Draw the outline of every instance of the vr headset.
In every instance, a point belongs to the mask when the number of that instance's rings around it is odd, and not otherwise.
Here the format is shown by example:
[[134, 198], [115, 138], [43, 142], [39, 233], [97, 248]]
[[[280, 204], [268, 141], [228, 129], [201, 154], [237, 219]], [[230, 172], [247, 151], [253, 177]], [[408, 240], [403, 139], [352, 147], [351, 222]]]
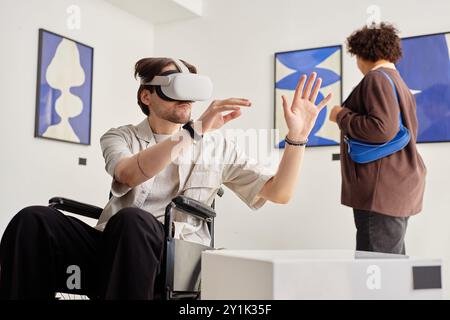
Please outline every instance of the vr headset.
[[168, 101], [203, 101], [211, 98], [213, 86], [209, 77], [191, 73], [187, 67], [179, 59], [172, 59], [179, 71], [170, 70], [160, 75], [156, 76], [149, 82], [141, 81], [141, 85], [149, 85], [154, 86], [157, 94], [162, 99]]

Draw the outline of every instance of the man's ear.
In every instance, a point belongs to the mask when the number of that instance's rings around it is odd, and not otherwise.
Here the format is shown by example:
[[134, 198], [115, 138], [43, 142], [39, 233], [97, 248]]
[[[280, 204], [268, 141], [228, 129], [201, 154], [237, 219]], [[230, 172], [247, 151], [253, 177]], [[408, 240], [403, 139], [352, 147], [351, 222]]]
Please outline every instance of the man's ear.
[[140, 98], [143, 103], [149, 107], [150, 107], [151, 103], [151, 94], [149, 90], [148, 89], [143, 89], [140, 95]]

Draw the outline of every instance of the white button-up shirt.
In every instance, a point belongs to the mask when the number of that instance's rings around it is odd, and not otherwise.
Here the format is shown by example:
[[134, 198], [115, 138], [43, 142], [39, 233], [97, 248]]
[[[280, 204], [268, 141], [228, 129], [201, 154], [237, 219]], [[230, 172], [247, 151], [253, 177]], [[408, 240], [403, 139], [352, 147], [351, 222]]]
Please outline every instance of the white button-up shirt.
[[[204, 138], [198, 143], [183, 151], [177, 158], [178, 166], [179, 186], [177, 194], [182, 194], [211, 206], [218, 189], [223, 184], [230, 189], [252, 209], [260, 208], [266, 201], [257, 195], [267, 181], [273, 176], [273, 172], [268, 169], [257, 164], [249, 158], [237, 147], [235, 143], [219, 134], [213, 132], [205, 134]], [[145, 204], [151, 202], [151, 198], [156, 196], [160, 199], [159, 188], [153, 188], [155, 177], [154, 177], [133, 188], [119, 182], [114, 178], [114, 171], [117, 164], [121, 159], [131, 156], [155, 144], [155, 138], [147, 119], [136, 125], [129, 125], [110, 129], [100, 139], [106, 170], [113, 178], [111, 188], [112, 197], [105, 207], [98, 221], [96, 228], [102, 231], [110, 218], [122, 208], [135, 207], [146, 210]], [[209, 245], [210, 237], [206, 224], [200, 222], [196, 219], [187, 215], [175, 214], [175, 238], [179, 238]], [[167, 195], [167, 204], [170, 203], [172, 195]], [[157, 216], [158, 220], [164, 223], [164, 217]]]

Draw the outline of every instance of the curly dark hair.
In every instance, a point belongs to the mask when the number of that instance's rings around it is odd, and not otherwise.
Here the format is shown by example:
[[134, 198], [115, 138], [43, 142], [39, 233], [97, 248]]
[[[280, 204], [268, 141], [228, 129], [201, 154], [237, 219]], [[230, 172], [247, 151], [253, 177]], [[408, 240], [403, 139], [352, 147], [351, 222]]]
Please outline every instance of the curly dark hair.
[[349, 53], [357, 56], [365, 60], [375, 62], [382, 59], [395, 63], [402, 57], [402, 51], [398, 34], [398, 30], [391, 24], [382, 22], [377, 26], [374, 22], [370, 27], [366, 26], [352, 33], [347, 39], [347, 48]]

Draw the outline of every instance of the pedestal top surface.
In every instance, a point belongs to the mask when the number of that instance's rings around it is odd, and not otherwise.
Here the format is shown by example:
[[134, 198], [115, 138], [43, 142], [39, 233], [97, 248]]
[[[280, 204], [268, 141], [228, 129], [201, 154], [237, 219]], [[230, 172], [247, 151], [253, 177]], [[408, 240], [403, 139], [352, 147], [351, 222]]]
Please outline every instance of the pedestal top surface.
[[241, 258], [245, 259], [256, 260], [271, 262], [279, 262], [311, 260], [324, 261], [355, 261], [371, 259], [404, 260], [417, 260], [420, 258], [414, 257], [410, 257], [402, 255], [349, 250], [236, 250], [220, 249], [222, 250], [205, 251], [204, 255], [215, 255], [227, 257]]

